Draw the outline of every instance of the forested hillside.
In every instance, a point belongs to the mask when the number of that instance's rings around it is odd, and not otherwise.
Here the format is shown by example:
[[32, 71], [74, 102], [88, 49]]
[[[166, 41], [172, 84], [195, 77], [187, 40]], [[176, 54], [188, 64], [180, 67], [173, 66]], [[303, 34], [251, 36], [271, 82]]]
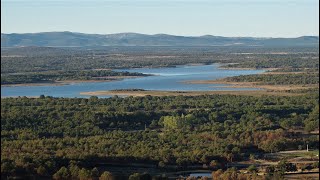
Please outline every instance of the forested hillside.
[[164, 34], [159, 34], [151, 35], [134, 33], [102, 34], [89, 34], [70, 32], [42, 32], [40, 33], [28, 33], [20, 34], [16, 33], [6, 34], [1, 33], [1, 47], [30, 46], [40, 46], [81, 47], [104, 46], [210, 46], [214, 45], [227, 46], [251, 46], [255, 45], [262, 46], [276, 46], [281, 47], [286, 46], [313, 46], [319, 43], [319, 37], [315, 36], [305, 36], [294, 38], [265, 38], [243, 37], [227, 37], [207, 35], [203, 36], [179, 36]]
[[[293, 97], [275, 97], [271, 96], [259, 97], [222, 95], [191, 97], [178, 96], [174, 97], [136, 97], [101, 99], [94, 97], [87, 99], [76, 98], [72, 99], [45, 97], [35, 98], [7, 98], [1, 100], [1, 130], [2, 174], [30, 174], [44, 176], [57, 176], [58, 171], [62, 171], [61, 167], [70, 167], [66, 176], [80, 176], [80, 174], [73, 174], [72, 163], [77, 162], [77, 168], [91, 169], [95, 165], [102, 174], [103, 167], [112, 167], [112, 163], [136, 163], [143, 162], [168, 172], [173, 167], [180, 169], [194, 165], [210, 164], [210, 162], [216, 161], [217, 165], [212, 166], [213, 169], [222, 168], [228, 163], [249, 159], [250, 154], [261, 154], [286, 150], [294, 150], [308, 142], [310, 148], [318, 148], [318, 136], [298, 136], [290, 131], [302, 129], [308, 132], [319, 129], [319, 106], [317, 94]], [[113, 174], [117, 175], [116, 169]]]

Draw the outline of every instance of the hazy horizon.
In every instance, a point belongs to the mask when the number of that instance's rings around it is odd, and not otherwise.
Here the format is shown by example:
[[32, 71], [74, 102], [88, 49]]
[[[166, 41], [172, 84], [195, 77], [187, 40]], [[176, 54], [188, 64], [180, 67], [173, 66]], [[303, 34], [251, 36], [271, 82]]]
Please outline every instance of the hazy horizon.
[[1, 3], [1, 33], [13, 33], [61, 32], [65, 31], [76, 32], [88, 34], [111, 34], [127, 32], [131, 32], [145, 34], [167, 34], [181, 36], [197, 36], [208, 35], [230, 37], [266, 37], [270, 38], [285, 37], [285, 38], [307, 36], [319, 36], [319, 2], [314, 0], [286, 0], [282, 1], [268, 0], [223, 0], [199, 0], [201, 1], [189, 0], [184, 1], [178, 0], [152, 0], [148, 1], [142, 0], [131, 1], [127, 0], [121, 0], [117, 1], [109, 0], [102, 0], [82, 1], [68, 0], [64, 1], [58, 0], [3, 0]]
[[153, 36], [154, 35], [167, 35], [172, 36], [191, 37], [195, 37], [210, 36], [219, 37], [238, 38], [292, 38], [307, 37], [311, 37], [309, 36], [315, 37], [319, 37], [319, 35], [307, 35], [309, 34], [299, 36], [287, 37], [273, 37], [251, 36], [225, 36], [209, 34], [197, 35], [196, 36], [192, 35], [181, 35], [162, 33], [157, 33], [151, 34], [135, 32], [127, 32], [109, 33], [85, 33], [81, 32], [65, 31], [49, 31], [45, 32], [39, 32], [15, 33], [16, 32], [10, 33], [0, 33], [3, 34], [28, 34], [47, 33], [69, 33], [67, 32], [72, 33], [86, 34], [95, 35], [107, 35], [126, 34], [136, 34]]

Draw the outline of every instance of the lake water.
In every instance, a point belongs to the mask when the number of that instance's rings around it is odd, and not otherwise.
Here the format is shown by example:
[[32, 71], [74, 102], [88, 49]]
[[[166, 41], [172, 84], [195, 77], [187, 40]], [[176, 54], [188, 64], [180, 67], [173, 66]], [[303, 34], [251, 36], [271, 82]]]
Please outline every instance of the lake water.
[[[25, 86], [1, 87], [1, 96], [4, 97], [29, 96], [38, 96], [42, 95], [57, 97], [89, 97], [84, 95], [80, 95], [80, 92], [85, 92], [109, 90], [120, 89], [131, 89], [133, 88], [149, 90], [183, 91], [203, 91], [226, 90], [257, 90], [254, 88], [226, 88], [227, 85], [213, 84], [190, 84], [182, 83], [183, 81], [196, 80], [212, 80], [221, 78], [241, 75], [256, 74], [264, 72], [264, 70], [233, 70], [221, 69], [217, 68], [222, 64], [214, 64], [210, 65], [188, 66], [178, 66], [175, 68], [150, 68], [128, 69], [115, 70], [120, 71], [137, 72], [156, 75], [155, 76], [151, 76], [108, 82], [73, 83], [66, 85], [58, 86], [54, 85], [42, 86]], [[107, 96], [98, 96], [101, 97], [109, 97]]]
[[208, 172], [209, 173], [192, 173], [188, 176], [195, 177], [197, 178], [198, 177], [206, 177], [211, 178], [212, 176], [212, 174]]

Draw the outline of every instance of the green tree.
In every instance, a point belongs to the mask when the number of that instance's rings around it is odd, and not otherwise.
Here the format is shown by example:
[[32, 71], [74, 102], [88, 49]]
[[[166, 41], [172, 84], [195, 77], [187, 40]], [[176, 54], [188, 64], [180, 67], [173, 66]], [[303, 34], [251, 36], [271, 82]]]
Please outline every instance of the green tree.
[[250, 154], [249, 159], [252, 161], [254, 161], [256, 157], [255, 156], [254, 154]]
[[12, 162], [1, 162], [1, 173], [10, 173], [14, 171], [14, 166]]
[[99, 177], [99, 171], [95, 166], [91, 171], [91, 175], [94, 177]]
[[86, 180], [92, 177], [91, 171], [84, 168], [83, 168], [78, 172], [78, 176], [80, 180]]
[[104, 171], [99, 178], [99, 180], [114, 180], [114, 178], [111, 172], [107, 171]]
[[63, 167], [60, 168], [53, 176], [54, 179], [59, 179], [57, 180], [64, 179], [69, 179], [70, 177], [70, 176], [69, 172], [67, 168], [63, 166]]
[[314, 130], [319, 129], [319, 121], [315, 121], [309, 120], [311, 121], [307, 121], [305, 124], [305, 129], [304, 127], [305, 131], [310, 132]]
[[78, 177], [78, 176], [80, 169], [77, 165], [78, 164], [74, 161], [70, 161], [69, 168], [70, 173], [72, 177]]
[[165, 167], [165, 163], [162, 161], [161, 160], [158, 164], [158, 167], [162, 168]]
[[252, 173], [256, 173], [257, 171], [257, 169], [255, 165], [250, 165], [247, 169], [248, 171]]
[[47, 171], [45, 167], [41, 166], [40, 165], [37, 169], [37, 174], [42, 175], [46, 175], [47, 173]]
[[141, 174], [137, 173], [135, 173], [129, 176], [129, 180], [140, 180], [141, 176]]

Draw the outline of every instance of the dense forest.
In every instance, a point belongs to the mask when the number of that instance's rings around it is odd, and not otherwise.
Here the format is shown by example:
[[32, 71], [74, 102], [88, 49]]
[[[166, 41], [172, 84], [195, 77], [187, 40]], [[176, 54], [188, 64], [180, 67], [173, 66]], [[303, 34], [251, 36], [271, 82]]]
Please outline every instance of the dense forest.
[[262, 155], [265, 153], [296, 149], [308, 142], [310, 147], [318, 149], [318, 136], [299, 137], [289, 131], [302, 128], [308, 132], [319, 129], [319, 110], [318, 93], [294, 97], [276, 97], [270, 96], [258, 97], [223, 95], [201, 96], [196, 98], [180, 96], [156, 97], [149, 96], [120, 98], [116, 96], [112, 98], [104, 99], [93, 97], [88, 99], [76, 98], [57, 98], [41, 96], [40, 98], [6, 98], [1, 100], [1, 174], [13, 175], [26, 174], [44, 176], [81, 176], [81, 173], [92, 176], [100, 176], [105, 168], [115, 175], [122, 174], [111, 168], [113, 163], [146, 163], [155, 168], [160, 168], [164, 172], [172, 170], [182, 170], [187, 167], [193, 166], [212, 165], [212, 169], [226, 168], [226, 164], [250, 158], [250, 154]]
[[232, 68], [255, 68], [259, 69], [264, 68], [272, 68], [291, 69], [295, 69], [300, 68], [301, 71], [305, 68], [312, 69], [319, 69], [319, 54], [315, 53], [316, 54], [296, 54], [290, 55], [286, 54], [284, 55], [280, 54], [264, 55], [256, 56], [258, 55], [248, 56], [247, 55], [246, 60], [245, 60], [240, 63], [226, 65], [225, 67]]
[[269, 74], [249, 75], [244, 75], [232, 77], [225, 78], [226, 81], [233, 82], [256, 82], [257, 84], [264, 85], [304, 85], [319, 84], [319, 73], [303, 73], [299, 74]]

